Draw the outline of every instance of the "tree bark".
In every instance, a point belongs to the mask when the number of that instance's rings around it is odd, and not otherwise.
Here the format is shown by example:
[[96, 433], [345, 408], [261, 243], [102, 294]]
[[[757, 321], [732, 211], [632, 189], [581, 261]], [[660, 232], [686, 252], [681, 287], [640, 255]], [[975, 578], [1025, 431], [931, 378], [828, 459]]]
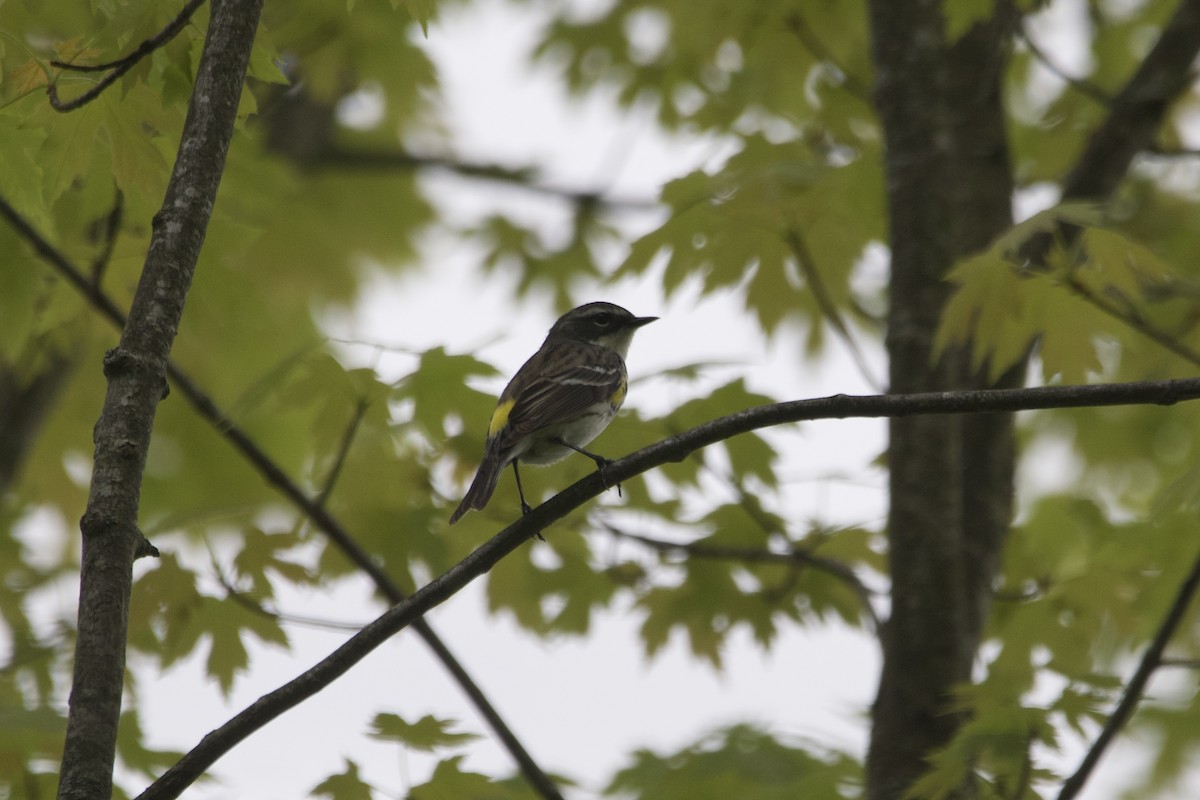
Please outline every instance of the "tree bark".
[[106, 355], [104, 365], [108, 386], [101, 416], [95, 428], [94, 467], [87, 508], [81, 522], [83, 549], [75, 663], [58, 797], [73, 800], [93, 800], [110, 797], [125, 664], [125, 651], [132, 562], [144, 542], [137, 525], [140, 485], [157, 405], [165, 393], [165, 369], [219, 186], [263, 0], [214, 0], [210, 23], [173, 173], [160, 211], [154, 220], [152, 240], [120, 344]]
[[[876, 99], [885, 132], [893, 274], [888, 341], [893, 392], [985, 387], [986, 375], [969, 373], [964, 351], [951, 353], [932, 366], [930, 345], [946, 291], [942, 278], [954, 259], [985, 246], [1008, 225], [1013, 186], [1005, 141], [999, 80], [1014, 18], [1006, 3], [997, 3], [997, 16], [953, 43], [944, 42], [939, 0], [871, 0], [872, 52], [877, 71]], [[883, 632], [884, 660], [867, 763], [868, 798], [898, 798], [927, 767], [926, 758], [953, 735], [963, 718], [945, 712], [953, 684], [968, 680], [990, 604], [990, 592], [1011, 516], [1015, 448], [1010, 414], [968, 416], [949, 426], [924, 418], [892, 420], [889, 459], [892, 504], [889, 521], [893, 613]], [[1190, 67], [1200, 50], [1200, 4], [1182, 0], [1153, 48], [1119, 94], [1063, 183], [1063, 199], [1107, 200], [1125, 176], [1136, 154], [1150, 147], [1175, 98], [1191, 83]], [[1025, 366], [1020, 363], [998, 381], [1000, 387], [1020, 386]], [[1046, 250], [1037, 242], [1025, 251], [1035, 269]]]
[[[890, 361], [890, 391], [903, 393], [983, 387], [986, 378], [970, 374], [966, 347], [933, 359], [933, 340], [950, 288], [944, 276], [957, 259], [984, 246], [1011, 224], [1012, 181], [1000, 88], [1012, 18], [1002, 10], [955, 42], [946, 42], [940, 0], [871, 0], [872, 53], [878, 75], [874, 98], [884, 127], [892, 273], [887, 342]], [[883, 661], [867, 764], [868, 798], [898, 798], [927, 768], [926, 757], [950, 740], [963, 718], [948, 711], [953, 686], [968, 680], [1012, 506], [1013, 453], [1011, 416], [999, 414], [964, 418], [912, 417], [890, 421], [890, 507], [888, 523], [892, 613], [882, 632]]]

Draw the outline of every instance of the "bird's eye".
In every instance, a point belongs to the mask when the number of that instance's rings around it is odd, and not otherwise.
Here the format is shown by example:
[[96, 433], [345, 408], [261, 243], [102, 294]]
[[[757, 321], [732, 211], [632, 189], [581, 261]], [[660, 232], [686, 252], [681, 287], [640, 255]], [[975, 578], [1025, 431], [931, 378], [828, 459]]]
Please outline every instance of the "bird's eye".
[[613, 322], [613, 314], [606, 312], [597, 313], [593, 318], [594, 324], [600, 327], [607, 327]]

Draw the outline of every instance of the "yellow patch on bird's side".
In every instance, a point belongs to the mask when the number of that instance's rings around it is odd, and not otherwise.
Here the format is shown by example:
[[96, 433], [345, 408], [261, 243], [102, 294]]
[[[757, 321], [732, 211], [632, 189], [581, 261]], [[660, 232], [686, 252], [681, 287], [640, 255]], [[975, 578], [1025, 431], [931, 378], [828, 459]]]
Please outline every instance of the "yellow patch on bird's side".
[[496, 408], [491, 419], [488, 436], [489, 439], [493, 438], [504, 428], [508, 421], [510, 413], [516, 402], [514, 398], [501, 403]]
[[622, 405], [627, 393], [628, 386], [627, 381], [623, 379], [619, 386], [610, 399], [611, 404], [615, 407], [618, 407]]

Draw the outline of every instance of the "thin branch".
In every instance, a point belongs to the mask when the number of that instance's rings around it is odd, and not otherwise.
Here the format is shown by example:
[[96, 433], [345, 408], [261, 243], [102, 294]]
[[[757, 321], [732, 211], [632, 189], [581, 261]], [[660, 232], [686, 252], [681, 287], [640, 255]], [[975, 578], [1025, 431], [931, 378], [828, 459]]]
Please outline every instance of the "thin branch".
[[[221, 756], [258, 729], [329, 685], [381, 644], [482, 575], [519, 546], [601, 493], [612, 483], [626, 481], [657, 466], [682, 460], [697, 450], [736, 435], [783, 424], [820, 419], [974, 413], [1104, 405], [1149, 404], [1169, 405], [1185, 400], [1200, 399], [1200, 378], [1120, 384], [921, 393], [904, 395], [849, 396], [843, 395], [756, 407], [708, 422], [607, 464], [603, 480], [598, 472], [588, 475], [517, 520], [438, 577], [390, 609], [299, 677], [263, 696], [208, 735], [140, 796], [139, 800], [160, 800], [177, 797]], [[1200, 560], [1195, 571], [1200, 583]]]
[[1112, 103], [1113, 97], [1097, 84], [1090, 80], [1070, 75], [1054, 61], [1049, 56], [1036, 42], [1031, 35], [1026, 24], [1023, 20], [1016, 30], [1017, 35], [1025, 44], [1034, 58], [1050, 72], [1083, 95], [1106, 107]]
[[182, 31], [198, 8], [203, 4], [206, 0], [190, 0], [183, 8], [158, 34], [141, 42], [136, 49], [119, 60], [97, 65], [78, 65], [55, 60], [50, 62], [52, 66], [60, 69], [78, 72], [109, 72], [96, 85], [79, 96], [69, 101], [61, 101], [58, 95], [57, 82], [51, 82], [46, 86], [50, 104], [58, 112], [68, 112], [79, 108], [96, 98], [138, 63], [142, 59], [167, 43]]
[[363, 623], [352, 623], [285, 613], [267, 607], [244, 592], [236, 588], [220, 566], [210, 549], [210, 558], [217, 581], [225, 591], [226, 598], [253, 613], [283, 624], [292, 624], [322, 630], [353, 633], [362, 629]]
[[1065, 782], [1058, 796], [1058, 800], [1071, 800], [1077, 796], [1109, 745], [1130, 718], [1142, 698], [1147, 683], [1154, 672], [1163, 662], [1163, 654], [1172, 637], [1182, 622], [1200, 586], [1200, 556], [1197, 556], [1159, 628], [1130, 680], [1125, 686], [1121, 699], [1074, 774]]
[[1190, 158], [1200, 157], [1200, 148], [1166, 148], [1156, 144], [1151, 146], [1142, 155], [1156, 158], [1167, 159]]
[[332, 144], [303, 160], [302, 166], [318, 169], [357, 169], [374, 171], [387, 169], [409, 171], [428, 169], [507, 185], [527, 192], [564, 200], [581, 207], [601, 207], [615, 210], [640, 212], [661, 209], [662, 203], [655, 199], [632, 197], [612, 197], [599, 190], [584, 190], [538, 182], [536, 168], [507, 167], [499, 164], [465, 162], [445, 157], [420, 155], [398, 150], [356, 150]]
[[[277, 490], [330, 539], [333, 544], [372, 581], [381, 594], [394, 604], [404, 601], [406, 594], [325, 508], [314, 500], [276, 464], [254, 440], [243, 430], [180, 368], [168, 359], [166, 370], [174, 387], [201, 417], [208, 422]], [[418, 620], [414, 625], [416, 632], [442, 663], [513, 758], [529, 785], [545, 800], [561, 800], [561, 795], [554, 783], [536, 763], [488, 698], [440, 637], [426, 621]], [[105, 317], [119, 329], [125, 326], [125, 316], [107, 294], [90, 282], [74, 264], [55, 248], [1, 196], [0, 213], [30, 244], [38, 255], [57, 270]]]
[[324, 507], [335, 486], [343, 468], [358, 430], [368, 408], [369, 404], [365, 398], [360, 397], [356, 403], [352, 416], [344, 431], [332, 464], [323, 486], [313, 500], [314, 504], [319, 507]]
[[872, 95], [870, 87], [840, 64], [832, 52], [809, 26], [803, 16], [798, 11], [787, 16], [785, 23], [788, 29], [815, 58], [832, 66], [841, 76], [843, 86], [847, 92], [868, 105], [872, 105]]
[[99, 227], [99, 234], [101, 238], [101, 249], [92, 262], [90, 272], [92, 283], [97, 286], [101, 285], [114, 250], [123, 216], [124, 206], [124, 196], [122, 191], [118, 188], [114, 201], [113, 207], [103, 220]]
[[856, 340], [842, 318], [827, 288], [804, 238], [800, 233], [799, 229], [793, 226], [786, 229], [783, 236], [810, 288], [821, 312], [849, 351], [861, 375], [869, 387], [879, 391], [883, 391], [883, 385], [873, 374]]
[[837, 560], [817, 555], [809, 549], [794, 547], [785, 552], [756, 548], [709, 545], [701, 542], [674, 542], [625, 531], [611, 524], [605, 524], [605, 529], [615, 537], [639, 543], [661, 553], [678, 553], [692, 558], [749, 563], [769, 563], [793, 566], [806, 566], [827, 574], [846, 584], [856, 594], [875, 629], [879, 630], [880, 620], [870, 601], [871, 596], [876, 593], [867, 587], [852, 568]]
[[1200, 51], [1200, 4], [1189, 0], [1181, 0], [1172, 16], [1163, 28], [1158, 40], [1121, 91], [1111, 99], [1109, 115], [1088, 139], [1083, 152], [1063, 183], [1063, 200], [1109, 198], [1126, 174], [1134, 157], [1149, 148], [1172, 103], [1194, 82], [1191, 67]]
[[1161, 329], [1143, 317], [1128, 303], [1123, 306], [1097, 294], [1072, 275], [1065, 282], [1068, 288], [1075, 294], [1099, 310], [1128, 326], [1173, 353], [1195, 365], [1200, 366], [1200, 353], [1187, 346], [1169, 333]]
[[1162, 658], [1158, 666], [1163, 667], [1194, 669], [1200, 669], [1200, 659]]

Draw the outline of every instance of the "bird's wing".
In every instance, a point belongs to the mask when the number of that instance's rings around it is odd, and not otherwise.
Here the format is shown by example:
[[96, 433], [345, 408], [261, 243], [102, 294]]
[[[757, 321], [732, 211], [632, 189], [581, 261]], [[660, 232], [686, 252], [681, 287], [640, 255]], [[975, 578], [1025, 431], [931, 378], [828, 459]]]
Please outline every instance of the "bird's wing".
[[[565, 344], [585, 352], [570, 353], [539, 352], [522, 367], [502, 394], [493, 420], [492, 435], [502, 440], [495, 443], [504, 449], [526, 436], [579, 415], [598, 402], [613, 399], [621, 390], [626, 381], [626, 372], [620, 356], [608, 348], [580, 343]], [[555, 368], [554, 362], [562, 364], [562, 368]], [[499, 418], [502, 413], [506, 417], [502, 423]]]

